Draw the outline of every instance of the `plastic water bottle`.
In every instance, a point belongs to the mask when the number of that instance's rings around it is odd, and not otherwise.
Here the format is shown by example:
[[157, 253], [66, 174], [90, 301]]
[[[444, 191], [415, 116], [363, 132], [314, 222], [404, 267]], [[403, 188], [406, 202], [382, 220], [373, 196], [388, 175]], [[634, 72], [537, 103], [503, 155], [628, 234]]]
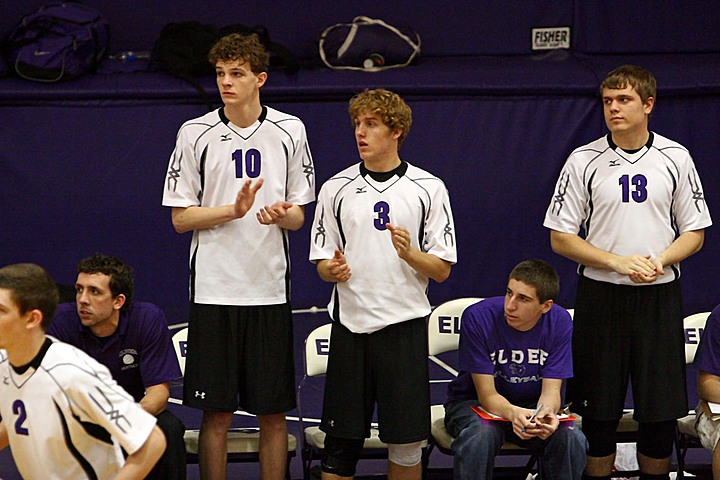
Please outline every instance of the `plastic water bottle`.
[[110, 56], [109, 58], [121, 61], [122, 62], [132, 62], [136, 60], [145, 59], [150, 59], [150, 51], [139, 51], [125, 50], [127, 51], [122, 51]]
[[363, 63], [363, 67], [367, 69], [375, 67], [379, 67], [383, 66], [385, 62], [384, 58], [381, 54], [377, 53], [372, 53], [365, 59]]

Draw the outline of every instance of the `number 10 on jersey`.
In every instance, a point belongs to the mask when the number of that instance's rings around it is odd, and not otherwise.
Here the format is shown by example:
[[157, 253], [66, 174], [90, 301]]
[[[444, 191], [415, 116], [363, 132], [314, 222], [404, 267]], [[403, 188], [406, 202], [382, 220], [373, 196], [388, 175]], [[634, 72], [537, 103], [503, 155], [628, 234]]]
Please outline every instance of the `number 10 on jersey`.
[[236, 178], [256, 178], [260, 175], [261, 169], [261, 153], [256, 149], [249, 149], [245, 152], [241, 149], [233, 151], [232, 158], [235, 163]]

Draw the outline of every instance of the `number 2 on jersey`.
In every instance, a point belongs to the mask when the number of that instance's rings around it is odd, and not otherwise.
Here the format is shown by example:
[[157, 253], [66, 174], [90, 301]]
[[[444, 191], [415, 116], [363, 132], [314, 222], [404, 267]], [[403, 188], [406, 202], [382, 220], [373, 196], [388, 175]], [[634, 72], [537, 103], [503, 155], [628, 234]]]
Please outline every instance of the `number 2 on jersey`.
[[627, 204], [630, 200], [630, 198], [637, 203], [643, 203], [647, 198], [647, 178], [641, 174], [636, 174], [630, 180], [629, 175], [622, 175], [619, 179], [619, 184], [622, 190], [622, 202]]
[[261, 153], [256, 149], [250, 149], [243, 153], [243, 150], [240, 149], [233, 152], [232, 157], [235, 164], [236, 178], [256, 178], [260, 175], [261, 169]]
[[374, 225], [376, 229], [381, 230], [386, 230], [386, 224], [390, 222], [389, 213], [390, 208], [388, 204], [383, 201], [379, 201], [374, 206], [374, 210], [377, 214], [377, 216], [374, 220]]
[[27, 418], [26, 410], [24, 403], [20, 400], [16, 400], [12, 406], [14, 414], [19, 415], [15, 423], [15, 430], [18, 435], [28, 435], [29, 433], [28, 429], [22, 425]]

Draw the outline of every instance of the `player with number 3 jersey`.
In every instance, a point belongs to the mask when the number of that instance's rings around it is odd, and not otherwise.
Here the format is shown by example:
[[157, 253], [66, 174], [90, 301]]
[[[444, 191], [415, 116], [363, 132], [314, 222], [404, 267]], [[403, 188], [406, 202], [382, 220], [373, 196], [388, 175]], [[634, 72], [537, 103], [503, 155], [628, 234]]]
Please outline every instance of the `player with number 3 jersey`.
[[431, 310], [426, 294], [429, 278], [441, 283], [447, 278], [456, 259], [455, 231], [447, 190], [440, 179], [400, 159], [399, 149], [408, 133], [412, 121], [410, 108], [398, 95], [384, 89], [364, 90], [351, 99], [349, 109], [361, 162], [345, 169], [325, 182], [320, 192], [311, 233], [310, 261], [315, 262], [320, 279], [335, 284], [328, 309], [333, 320], [321, 428], [326, 433], [325, 454], [321, 465], [324, 480], [353, 476], [363, 440], [368, 436], [373, 410], [377, 406], [380, 439], [388, 444], [388, 478], [420, 478], [421, 442], [429, 435], [429, 396], [427, 362], [427, 329], [425, 317]]
[[[383, 181], [376, 180], [373, 173], [362, 163], [351, 166], [326, 181], [319, 196], [316, 219], [312, 234], [312, 257], [317, 258], [332, 257], [336, 249], [341, 249], [353, 271], [352, 282], [337, 282], [329, 306], [332, 317], [357, 333], [370, 333], [391, 324], [428, 315], [430, 307], [426, 294], [429, 279], [398, 259], [398, 255], [389, 237], [387, 223], [407, 226], [412, 247], [451, 261], [455, 259], [455, 244], [454, 231], [447, 190], [440, 179], [405, 161]], [[398, 295], [397, 288], [402, 287], [402, 294]]]

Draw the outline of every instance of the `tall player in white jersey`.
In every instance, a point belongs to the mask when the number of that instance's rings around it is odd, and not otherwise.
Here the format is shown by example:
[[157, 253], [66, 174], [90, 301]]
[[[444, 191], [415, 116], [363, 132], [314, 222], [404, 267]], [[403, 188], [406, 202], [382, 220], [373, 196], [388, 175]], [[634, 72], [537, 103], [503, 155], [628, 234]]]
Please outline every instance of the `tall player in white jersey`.
[[388, 478], [392, 480], [420, 478], [421, 443], [429, 434], [429, 397], [427, 363], [427, 338], [425, 316], [431, 311], [426, 292], [430, 278], [440, 283], [447, 278], [456, 259], [454, 226], [447, 190], [440, 179], [400, 159], [399, 149], [411, 126], [411, 110], [398, 95], [383, 89], [364, 91], [351, 100], [349, 109], [361, 162], [334, 175], [322, 186], [311, 232], [310, 260], [316, 263], [318, 273], [323, 280], [335, 283], [329, 306], [333, 323], [321, 428], [327, 434], [322, 469], [325, 480], [352, 477], [364, 438], [368, 435], [373, 409], [377, 405], [380, 438], [389, 445]]
[[224, 106], [199, 118], [186, 121], [179, 130], [175, 148], [169, 162], [162, 204], [172, 208], [172, 222], [178, 233], [193, 231], [190, 256], [190, 310], [187, 359], [184, 381], [184, 404], [203, 410], [199, 449], [200, 472], [203, 479], [221, 480], [226, 477], [227, 430], [238, 407], [256, 415], [260, 426], [260, 462], [262, 480], [279, 480], [285, 477], [288, 439], [285, 413], [295, 407], [295, 389], [292, 318], [289, 295], [289, 230], [298, 230], [304, 223], [304, 205], [314, 201], [314, 168], [302, 120], [260, 104], [260, 89], [268, 78], [269, 54], [256, 35], [231, 34], [219, 40], [210, 51], [209, 60], [215, 66], [217, 84]]
[[[25, 479], [144, 479], [162, 454], [166, 444], [164, 435], [156, 425], [155, 418], [140, 407], [112, 378], [108, 369], [78, 349], [44, 334], [53, 317], [58, 301], [57, 286], [45, 270], [35, 264], [17, 264], [0, 268], [0, 350], [0, 374], [0, 449], [10, 446], [17, 468]], [[129, 454], [125, 460], [121, 447]]]
[[579, 263], [579, 278], [575, 308], [573, 345], [574, 377], [568, 384], [568, 397], [583, 417], [583, 430], [589, 442], [588, 460], [584, 478], [610, 478], [616, 450], [615, 431], [623, 409], [628, 383], [632, 383], [635, 419], [639, 422], [638, 459], [642, 479], [667, 479], [676, 419], [687, 414], [682, 306], [679, 281], [680, 271], [679, 263], [700, 250], [704, 240], [704, 230], [711, 222], [699, 177], [689, 152], [683, 146], [648, 130], [649, 119], [655, 105], [656, 82], [651, 73], [637, 66], [625, 65], [610, 72], [600, 85], [605, 119], [610, 134], [573, 151], [562, 170], [544, 222], [550, 230], [553, 251]]

